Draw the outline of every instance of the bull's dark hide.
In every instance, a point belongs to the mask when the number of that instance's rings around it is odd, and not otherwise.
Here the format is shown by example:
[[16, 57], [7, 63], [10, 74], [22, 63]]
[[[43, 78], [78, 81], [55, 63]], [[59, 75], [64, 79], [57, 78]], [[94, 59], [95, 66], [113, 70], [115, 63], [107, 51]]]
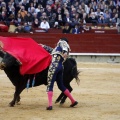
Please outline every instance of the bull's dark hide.
[[[15, 91], [13, 100], [10, 102], [10, 106], [14, 106], [16, 102], [19, 102], [20, 100], [20, 94], [26, 87], [28, 80], [29, 79], [30, 79], [30, 83], [29, 87], [32, 87], [32, 84], [34, 77], [35, 76], [35, 82], [34, 87], [36, 86], [43, 85], [41, 84], [47, 85], [47, 76], [48, 68], [39, 73], [35, 74], [37, 75], [27, 75], [22, 76], [19, 71], [19, 67], [20, 67], [16, 61], [15, 58], [14, 58], [10, 56], [6, 57], [5, 58], [4, 56], [3, 61], [6, 65], [6, 68], [5, 66], [4, 70], [7, 75], [7, 76], [13, 84], [15, 87]], [[79, 76], [79, 73], [77, 69], [77, 65], [76, 61], [72, 58], [68, 58], [64, 63], [64, 68], [63, 79], [64, 85], [68, 88], [71, 93], [72, 89], [72, 86], [71, 88], [70, 83], [73, 79], [74, 78], [79, 81], [78, 74]], [[56, 100], [56, 102], [60, 102], [61, 104], [64, 103], [67, 97], [66, 97], [62, 92]]]

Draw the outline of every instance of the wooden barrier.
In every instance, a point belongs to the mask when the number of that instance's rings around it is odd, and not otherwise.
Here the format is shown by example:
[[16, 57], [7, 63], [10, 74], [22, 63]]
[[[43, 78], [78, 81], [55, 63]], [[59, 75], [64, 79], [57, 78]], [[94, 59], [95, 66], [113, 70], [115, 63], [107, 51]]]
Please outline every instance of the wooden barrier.
[[70, 46], [71, 46], [72, 53], [118, 53], [119, 55], [120, 51], [120, 35], [118, 34], [80, 34], [76, 35], [74, 34], [70, 34], [54, 33], [35, 33], [31, 34], [27, 33], [16, 34], [12, 33], [6, 33], [2, 32], [4, 33], [0, 33], [1, 36], [16, 37], [30, 37], [34, 39], [37, 43], [40, 43], [48, 45], [52, 47], [56, 46], [55, 45], [61, 37], [65, 37], [68, 38]]

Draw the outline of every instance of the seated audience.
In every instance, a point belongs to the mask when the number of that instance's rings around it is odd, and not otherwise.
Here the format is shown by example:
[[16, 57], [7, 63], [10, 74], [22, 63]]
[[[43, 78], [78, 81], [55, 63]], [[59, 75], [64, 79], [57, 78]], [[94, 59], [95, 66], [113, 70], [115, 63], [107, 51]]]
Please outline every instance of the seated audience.
[[[107, 23], [110, 27], [117, 23], [117, 19], [120, 18], [120, 0], [74, 0], [0, 0], [0, 21], [2, 21], [8, 25], [9, 27], [11, 20], [15, 25], [22, 24], [24, 23], [22, 22], [26, 22], [30, 25], [32, 25], [36, 27], [40, 26], [40, 22], [42, 25], [45, 18], [49, 25], [49, 28], [43, 28], [47, 31], [50, 28], [59, 28], [65, 25], [65, 24], [69, 24], [70, 28], [74, 28], [76, 24], [85, 23], [90, 23], [94, 24], [94, 25]], [[65, 28], [63, 30], [65, 33], [69, 31]]]

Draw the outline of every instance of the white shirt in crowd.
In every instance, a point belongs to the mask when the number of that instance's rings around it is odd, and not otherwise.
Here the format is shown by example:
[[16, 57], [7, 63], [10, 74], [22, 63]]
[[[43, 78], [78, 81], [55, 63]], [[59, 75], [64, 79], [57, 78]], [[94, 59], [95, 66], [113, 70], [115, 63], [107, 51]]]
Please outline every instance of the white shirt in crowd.
[[42, 21], [39, 28], [45, 29], [49, 29], [50, 27], [49, 23], [46, 21]]

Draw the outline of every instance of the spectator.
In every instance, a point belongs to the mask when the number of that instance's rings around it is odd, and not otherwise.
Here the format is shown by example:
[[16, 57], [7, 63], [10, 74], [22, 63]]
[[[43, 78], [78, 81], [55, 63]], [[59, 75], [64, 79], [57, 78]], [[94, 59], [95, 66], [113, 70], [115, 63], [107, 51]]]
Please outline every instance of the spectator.
[[7, 20], [7, 21], [10, 25], [10, 22], [15, 22], [15, 15], [14, 14], [10, 14], [10, 15]]
[[10, 12], [12, 7], [14, 7], [11, 2], [8, 2], [7, 8], [6, 6], [8, 12]]
[[104, 14], [101, 14], [98, 20], [98, 23], [105, 23], [105, 19], [103, 15]]
[[49, 22], [51, 28], [54, 27], [55, 22], [57, 21], [56, 17], [56, 13], [52, 13], [54, 14], [50, 17]]
[[34, 7], [33, 2], [31, 2], [29, 6], [27, 11], [30, 12], [31, 12], [31, 8]]
[[40, 20], [38, 21], [40, 22], [42, 21], [38, 18], [37, 13], [34, 13], [33, 16], [33, 21], [36, 19]]
[[22, 23], [23, 19], [20, 13], [18, 13], [16, 18], [15, 19], [15, 24], [17, 25]]
[[40, 23], [38, 19], [36, 17], [35, 20], [33, 22], [33, 26], [34, 28], [38, 28], [40, 25]]
[[52, 0], [48, 0], [47, 3], [49, 5], [51, 5], [55, 2]]
[[104, 14], [105, 23], [109, 23], [110, 18], [110, 14], [108, 10], [106, 10]]
[[91, 23], [97, 24], [98, 22], [98, 18], [95, 14], [91, 14], [91, 12], [88, 16], [88, 21]]
[[33, 3], [33, 7], [36, 8], [38, 7], [38, 4], [37, 0], [32, 0], [31, 2]]
[[33, 33], [33, 31], [30, 25], [26, 22], [25, 21], [24, 26], [23, 28], [25, 33]]
[[8, 18], [7, 17], [6, 13], [4, 12], [2, 12], [0, 16], [0, 21], [6, 22]]
[[42, 22], [40, 24], [39, 28], [43, 29], [47, 32], [50, 28], [50, 26], [47, 20], [44, 18]]
[[37, 13], [41, 11], [42, 5], [40, 3], [36, 9], [35, 7], [35, 12]]
[[26, 11], [24, 6], [21, 6], [21, 9], [17, 12], [20, 13], [22, 18], [25, 19], [23, 18], [27, 15], [27, 11]]
[[35, 12], [36, 14], [35, 7], [31, 7], [30, 13], [32, 14], [30, 15], [34, 15]]
[[27, 0], [22, 0], [22, 6], [24, 6], [25, 10], [28, 11], [29, 4]]
[[118, 23], [117, 24], [117, 29], [119, 35], [120, 33], [120, 22]]
[[31, 25], [32, 25], [33, 19], [33, 17], [29, 11], [26, 16], [24, 18], [24, 22], [26, 22]]
[[37, 13], [37, 17], [40, 19], [44, 11], [44, 9], [41, 5], [40, 11]]
[[77, 25], [76, 23], [75, 28], [72, 28], [72, 34], [79, 34], [80, 33], [80, 29], [78, 23]]
[[68, 32], [69, 34], [71, 29], [70, 26], [66, 24], [63, 28], [62, 33], [67, 34]]
[[43, 12], [41, 18], [40, 16], [40, 21], [43, 21], [41, 20], [46, 19], [49, 23], [49, 19], [46, 13], [47, 12]]
[[11, 14], [14, 15], [15, 18], [17, 14], [15, 10], [15, 7], [12, 6], [11, 9], [12, 10], [8, 12], [8, 18]]
[[65, 15], [64, 20], [65, 24], [69, 24], [71, 27], [72, 22], [72, 18], [70, 16], [69, 12], [65, 13]]
[[59, 28], [61, 28], [58, 22], [56, 21], [54, 24], [53, 28], [61, 29]]
[[46, 14], [50, 20], [51, 16], [52, 17], [53, 12], [50, 5], [48, 5], [48, 8], [47, 6], [45, 13], [46, 11]]
[[62, 14], [59, 14], [56, 19], [57, 20], [59, 25], [62, 26], [65, 24], [62, 17]]
[[99, 7], [95, 13], [95, 17], [96, 16], [98, 20], [100, 16], [100, 15], [104, 13], [100, 11], [102, 10], [100, 10]]
[[17, 25], [19, 26], [15, 29], [14, 33], [24, 33], [24, 29], [23, 29], [22, 25]]

